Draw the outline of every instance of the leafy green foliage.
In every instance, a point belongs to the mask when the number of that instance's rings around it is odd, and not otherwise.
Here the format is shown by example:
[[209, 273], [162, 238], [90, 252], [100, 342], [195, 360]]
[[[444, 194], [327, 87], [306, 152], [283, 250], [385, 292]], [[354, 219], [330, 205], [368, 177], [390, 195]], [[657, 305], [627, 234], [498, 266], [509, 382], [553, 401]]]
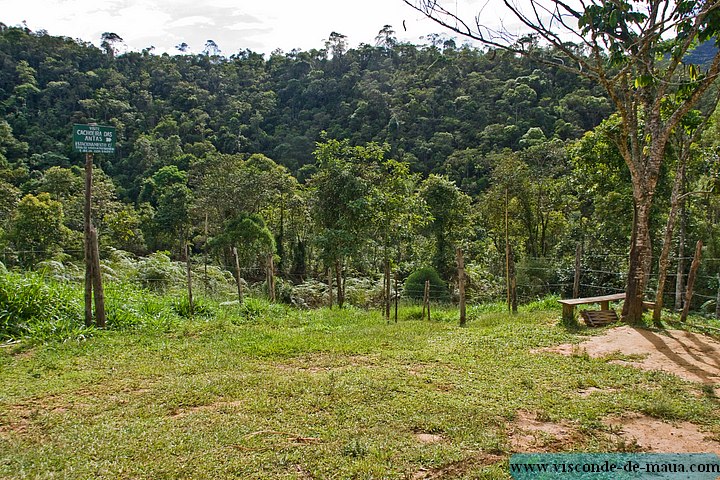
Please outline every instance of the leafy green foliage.
[[457, 186], [444, 177], [436, 175], [430, 175], [420, 186], [419, 195], [424, 201], [431, 219], [426, 228], [429, 236], [434, 240], [432, 258], [434, 267], [446, 280], [454, 277], [454, 271], [455, 248], [462, 246], [462, 241], [468, 237], [471, 226], [470, 209], [471, 201], [470, 197], [459, 190]]
[[8, 235], [8, 239], [21, 253], [21, 258], [24, 265], [31, 266], [40, 260], [49, 258], [60, 249], [68, 230], [63, 224], [63, 211], [61, 203], [50, 198], [49, 194], [43, 193], [36, 196], [29, 194], [22, 198], [18, 205], [12, 220], [11, 229]]
[[275, 242], [271, 233], [265, 224], [264, 220], [257, 214], [250, 215], [246, 214], [240, 214], [240, 215], [226, 222], [223, 233], [214, 238], [211, 244], [215, 247], [226, 247], [237, 246], [239, 251], [239, 255], [247, 259], [258, 255], [272, 253], [275, 249]]
[[410, 274], [404, 283], [404, 295], [410, 298], [418, 299], [422, 299], [424, 295], [425, 284], [426, 280], [430, 282], [430, 290], [431, 299], [436, 300], [441, 300], [449, 298], [448, 286], [440, 277], [438, 273], [433, 267], [427, 266], [416, 270]]

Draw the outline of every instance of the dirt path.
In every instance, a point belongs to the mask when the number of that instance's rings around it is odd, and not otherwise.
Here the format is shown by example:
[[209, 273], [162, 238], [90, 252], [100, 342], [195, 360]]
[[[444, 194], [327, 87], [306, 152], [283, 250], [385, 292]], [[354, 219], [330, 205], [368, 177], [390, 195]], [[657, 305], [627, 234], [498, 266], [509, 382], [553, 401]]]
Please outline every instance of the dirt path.
[[539, 350], [545, 352], [550, 352], [568, 355], [585, 352], [592, 357], [605, 357], [613, 354], [632, 355], [633, 359], [615, 361], [647, 370], [659, 370], [674, 374], [684, 379], [711, 385], [720, 384], [720, 342], [704, 335], [678, 330], [669, 330], [658, 332], [627, 326], [609, 329], [604, 335], [593, 337], [577, 345], [566, 344]]

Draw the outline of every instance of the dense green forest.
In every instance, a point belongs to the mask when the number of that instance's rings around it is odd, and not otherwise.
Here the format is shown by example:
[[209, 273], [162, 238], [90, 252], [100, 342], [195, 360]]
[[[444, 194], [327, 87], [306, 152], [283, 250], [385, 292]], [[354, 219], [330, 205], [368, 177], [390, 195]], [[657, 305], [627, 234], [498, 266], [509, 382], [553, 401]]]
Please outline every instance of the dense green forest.
[[[96, 156], [93, 215], [104, 258], [119, 250], [142, 256], [161, 251], [174, 260], [184, 259], [187, 242], [194, 260], [232, 271], [234, 246], [247, 281], [263, 279], [268, 256], [272, 255], [280, 286], [332, 278], [341, 304], [348, 279], [379, 279], [387, 271], [405, 278], [420, 267], [431, 266], [439, 273], [440, 290], [455, 281], [455, 247], [465, 249], [470, 294], [479, 299], [498, 297], [504, 286], [506, 246], [510, 249], [523, 299], [551, 293], [566, 294], [572, 287], [572, 267], [579, 245], [583, 251], [583, 293], [596, 294], [623, 290], [633, 213], [630, 175], [613, 141], [619, 123], [603, 90], [586, 79], [502, 50], [473, 48], [441, 35], [430, 36], [424, 46], [398, 42], [390, 25], [380, 30], [375, 44], [348, 49], [344, 35], [333, 32], [322, 47], [308, 51], [273, 52], [269, 57], [247, 50], [225, 58], [209, 48], [202, 54], [155, 55], [151, 49], [118, 54], [118, 35], [104, 34], [102, 48], [77, 40], [0, 24], [0, 258], [7, 267], [38, 268], [48, 261], [82, 261], [83, 154], [71, 151], [71, 125], [92, 122], [117, 127], [117, 154]], [[654, 251], [659, 253], [678, 159], [688, 154], [682, 192], [706, 192], [685, 197], [673, 250], [673, 272], [685, 272], [697, 239], [705, 241], [705, 258], [698, 280], [697, 307], [714, 299], [720, 262], [720, 202], [709, 193], [717, 179], [720, 129], [713, 115], [703, 136], [691, 140], [688, 131], [677, 132], [668, 150], [653, 216]], [[563, 54], [548, 47], [544, 54], [562, 60]], [[696, 117], [707, 117], [700, 104]]]

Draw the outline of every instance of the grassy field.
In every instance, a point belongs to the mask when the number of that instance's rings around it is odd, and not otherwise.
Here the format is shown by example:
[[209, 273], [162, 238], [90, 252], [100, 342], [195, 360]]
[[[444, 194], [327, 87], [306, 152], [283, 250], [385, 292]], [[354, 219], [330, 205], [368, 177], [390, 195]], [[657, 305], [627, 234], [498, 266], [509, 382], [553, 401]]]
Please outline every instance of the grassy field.
[[[378, 313], [353, 309], [302, 311], [257, 303], [255, 311], [238, 315], [237, 306], [217, 307], [214, 317], [172, 323], [169, 327], [97, 332], [90, 339], [0, 348], [0, 478], [214, 479], [229, 478], [507, 478], [507, 463], [513, 448], [510, 438], [513, 422], [523, 410], [545, 420], [575, 425], [573, 440], [549, 446], [550, 450], [603, 451], [632, 450], [632, 445], [611, 441], [603, 417], [630, 411], [667, 419], [689, 420], [720, 433], [717, 398], [668, 374], [644, 372], [583, 355], [564, 356], [531, 352], [538, 347], [578, 341], [595, 331], [568, 331], [558, 325], [560, 310], [532, 305], [514, 317], [491, 309], [472, 309], [468, 327], [459, 328], [453, 311], [439, 311], [432, 322], [420, 321], [418, 307], [402, 308], [399, 323], [386, 324]], [[590, 396], [580, 393], [589, 387], [597, 388]]]

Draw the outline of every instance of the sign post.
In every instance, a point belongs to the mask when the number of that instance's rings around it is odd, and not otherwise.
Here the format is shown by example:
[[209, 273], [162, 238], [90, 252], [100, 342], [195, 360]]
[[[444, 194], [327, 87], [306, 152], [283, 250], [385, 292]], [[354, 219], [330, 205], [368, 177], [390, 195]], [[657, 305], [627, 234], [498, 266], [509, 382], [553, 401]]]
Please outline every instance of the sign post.
[[115, 153], [115, 127], [109, 126], [75, 124], [73, 127], [73, 150], [85, 153]]
[[93, 124], [74, 124], [73, 129], [73, 150], [86, 153], [85, 162], [84, 246], [85, 274], [85, 326], [92, 326], [92, 304], [94, 291], [96, 325], [101, 328], [105, 327], [106, 319], [104, 304], [104, 295], [100, 269], [98, 239], [97, 233], [92, 224], [91, 210], [92, 202], [92, 187], [93, 159], [94, 153], [115, 153], [115, 128], [110, 126], [101, 126]]

